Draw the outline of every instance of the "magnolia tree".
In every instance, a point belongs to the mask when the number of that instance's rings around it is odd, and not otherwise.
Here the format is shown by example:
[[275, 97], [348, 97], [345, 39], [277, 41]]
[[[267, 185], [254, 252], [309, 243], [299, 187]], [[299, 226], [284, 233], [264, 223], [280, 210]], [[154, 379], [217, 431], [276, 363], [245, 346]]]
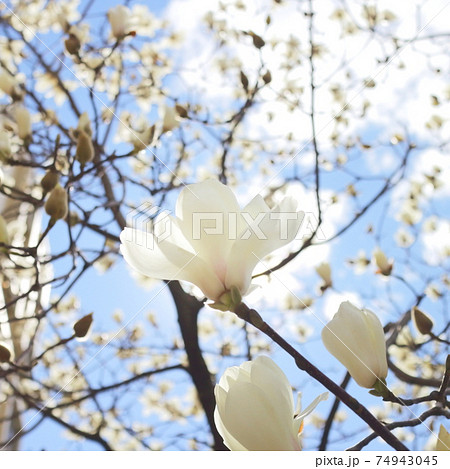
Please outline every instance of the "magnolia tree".
[[333, 0], [191, 1], [152, 2], [153, 11], [142, 2], [14, 0], [0, 3], [0, 278], [0, 444], [3, 449], [208, 450], [422, 450], [449, 449], [448, 269], [449, 265], [449, 119], [448, 6], [445, 1], [366, 2]]

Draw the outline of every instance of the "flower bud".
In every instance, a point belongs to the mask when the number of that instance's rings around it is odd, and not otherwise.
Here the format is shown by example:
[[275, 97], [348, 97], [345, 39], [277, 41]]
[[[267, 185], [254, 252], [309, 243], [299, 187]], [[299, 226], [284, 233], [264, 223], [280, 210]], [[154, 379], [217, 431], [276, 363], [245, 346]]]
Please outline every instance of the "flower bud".
[[417, 307], [413, 307], [411, 311], [413, 322], [418, 332], [424, 335], [429, 335], [432, 331], [434, 324], [431, 318]]
[[65, 218], [68, 212], [67, 192], [61, 185], [57, 184], [53, 190], [51, 191], [50, 195], [45, 204], [45, 211], [51, 218], [50, 224], [54, 224], [57, 220]]
[[70, 227], [73, 227], [77, 225], [81, 220], [80, 215], [75, 211], [70, 211], [67, 217], [67, 221], [68, 221]]
[[176, 104], [175, 107], [175, 109], [180, 118], [187, 118], [188, 116], [188, 112], [185, 106], [179, 105], [181, 104]]
[[258, 49], [260, 49], [265, 46], [265, 42], [262, 37], [258, 35], [251, 31], [248, 34], [252, 37], [253, 45]]
[[18, 129], [18, 136], [23, 140], [27, 139], [31, 135], [32, 131], [31, 115], [25, 107], [21, 106], [16, 108], [15, 113], [16, 121]]
[[450, 434], [442, 424], [441, 423], [435, 450], [438, 451], [450, 451]]
[[374, 387], [378, 380], [384, 381], [388, 373], [386, 354], [386, 347], [383, 328], [381, 322], [373, 312], [366, 310], [361, 310], [348, 301], [341, 303], [338, 311], [333, 318], [322, 330], [322, 340], [327, 350], [345, 366], [354, 380], [361, 386], [369, 389]]
[[90, 331], [91, 326], [93, 322], [93, 313], [89, 313], [89, 314], [83, 317], [76, 322], [73, 326], [74, 334], [77, 338], [82, 339], [86, 338], [86, 337]]
[[81, 130], [78, 137], [76, 152], [76, 158], [79, 162], [82, 168], [87, 163], [93, 160], [94, 156], [94, 148], [91, 137], [83, 130]]
[[5, 130], [1, 129], [0, 130], [0, 161], [6, 161], [11, 155], [11, 150], [10, 139], [8, 134]]
[[40, 184], [43, 189], [44, 193], [45, 194], [52, 191], [59, 182], [59, 173], [54, 170], [48, 170], [42, 179]]
[[391, 274], [393, 267], [393, 262], [388, 260], [386, 256], [383, 251], [379, 248], [376, 248], [373, 253], [373, 257], [377, 266], [379, 270], [376, 272], [389, 277], [390, 273]]
[[128, 32], [129, 18], [130, 14], [130, 10], [125, 6], [121, 5], [117, 5], [116, 7], [112, 8], [108, 11], [107, 15], [111, 28], [111, 33], [114, 38], [119, 39], [125, 36]]
[[271, 72], [268, 70], [267, 70], [262, 77], [263, 80], [266, 85], [269, 84], [272, 80]]
[[79, 52], [81, 46], [81, 42], [80, 41], [76, 35], [71, 33], [68, 38], [64, 41], [65, 48], [68, 53], [72, 55], [77, 55]]
[[10, 362], [13, 358], [13, 353], [9, 346], [4, 342], [0, 342], [0, 363], [6, 363]]

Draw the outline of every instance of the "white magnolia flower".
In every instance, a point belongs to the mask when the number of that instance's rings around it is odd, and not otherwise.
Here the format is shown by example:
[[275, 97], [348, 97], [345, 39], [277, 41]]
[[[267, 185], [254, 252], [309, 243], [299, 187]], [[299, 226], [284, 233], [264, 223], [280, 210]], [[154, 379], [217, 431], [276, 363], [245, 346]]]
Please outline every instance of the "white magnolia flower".
[[376, 315], [368, 310], [361, 310], [347, 301], [341, 304], [338, 311], [333, 318], [322, 330], [322, 340], [327, 350], [345, 366], [355, 381], [361, 386], [367, 388], [373, 388], [379, 379], [384, 381], [388, 373], [386, 354], [386, 346], [382, 324]]
[[304, 213], [296, 211], [297, 203], [291, 198], [286, 198], [271, 211], [259, 194], [242, 211], [231, 189], [216, 180], [208, 180], [187, 186], [181, 191], [176, 204], [175, 216], [163, 215], [155, 220], [153, 233], [148, 233], [132, 228], [126, 228], [121, 234], [121, 251], [126, 261], [140, 273], [158, 279], [181, 280], [187, 281], [199, 287], [206, 297], [220, 303], [223, 295], [229, 291], [236, 291], [242, 296], [248, 292], [255, 266], [268, 254], [292, 241], [298, 232]]
[[297, 405], [297, 411], [294, 411], [294, 401], [290, 384], [287, 378], [280, 368], [268, 357], [260, 356], [254, 360], [245, 362], [240, 366], [231, 367], [226, 370], [219, 383], [215, 388], [216, 406], [214, 417], [217, 428], [224, 441], [225, 445], [232, 451], [294, 451], [302, 449], [299, 437], [302, 430], [304, 418], [313, 411], [320, 401], [327, 399], [328, 393], [321, 394], [302, 412], [299, 399]]
[[130, 15], [130, 10], [125, 6], [121, 5], [117, 5], [116, 7], [109, 9], [107, 15], [110, 23], [112, 36], [118, 39], [124, 36], [128, 31]]

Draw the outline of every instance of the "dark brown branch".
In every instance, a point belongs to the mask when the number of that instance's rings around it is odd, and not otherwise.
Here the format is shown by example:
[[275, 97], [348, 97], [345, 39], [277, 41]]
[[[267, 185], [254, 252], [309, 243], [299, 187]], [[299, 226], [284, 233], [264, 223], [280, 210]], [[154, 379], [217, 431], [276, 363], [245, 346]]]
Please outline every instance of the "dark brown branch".
[[169, 282], [168, 285], [173, 297], [177, 310], [179, 324], [189, 363], [188, 370], [191, 376], [196, 389], [214, 439], [214, 449], [221, 451], [227, 450], [220, 435], [215, 427], [214, 416], [215, 403], [213, 378], [206, 365], [199, 343], [197, 319], [199, 311], [203, 307], [203, 303], [187, 293], [183, 290], [178, 282]]

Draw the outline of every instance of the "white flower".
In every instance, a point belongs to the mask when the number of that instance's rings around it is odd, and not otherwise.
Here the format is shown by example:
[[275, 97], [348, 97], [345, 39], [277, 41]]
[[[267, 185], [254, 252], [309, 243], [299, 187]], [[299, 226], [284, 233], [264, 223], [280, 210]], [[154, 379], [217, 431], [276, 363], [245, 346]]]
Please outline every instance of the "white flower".
[[175, 212], [176, 216], [163, 215], [155, 220], [153, 234], [127, 227], [121, 234], [121, 251], [126, 261], [140, 273], [158, 279], [181, 280], [187, 281], [199, 287], [206, 297], [218, 302], [225, 293], [232, 291], [238, 292], [242, 297], [249, 290], [253, 270], [260, 260], [268, 254], [293, 240], [299, 229], [305, 213], [296, 211], [297, 203], [291, 198], [286, 198], [271, 211], [259, 194], [242, 211], [231, 189], [215, 180], [208, 180], [184, 187], [178, 198]]
[[254, 360], [245, 362], [240, 366], [231, 367], [226, 370], [219, 383], [215, 388], [216, 406], [214, 417], [217, 428], [227, 447], [233, 451], [294, 451], [302, 449], [299, 439], [304, 418], [313, 411], [320, 401], [327, 399], [328, 393], [320, 394], [304, 411], [300, 410], [298, 401], [298, 410], [294, 413], [294, 401], [290, 384], [283, 372], [269, 357], [261, 356]]
[[117, 5], [116, 7], [110, 9], [107, 14], [110, 23], [112, 36], [118, 39], [124, 36], [128, 31], [130, 14], [130, 10], [125, 6], [121, 5]]
[[355, 381], [361, 386], [367, 388], [373, 388], [378, 379], [385, 380], [388, 372], [386, 354], [386, 347], [383, 329], [381, 322], [373, 312], [366, 310], [361, 310], [347, 301], [341, 304], [338, 311], [333, 318], [322, 330], [322, 340], [327, 350], [345, 366]]

